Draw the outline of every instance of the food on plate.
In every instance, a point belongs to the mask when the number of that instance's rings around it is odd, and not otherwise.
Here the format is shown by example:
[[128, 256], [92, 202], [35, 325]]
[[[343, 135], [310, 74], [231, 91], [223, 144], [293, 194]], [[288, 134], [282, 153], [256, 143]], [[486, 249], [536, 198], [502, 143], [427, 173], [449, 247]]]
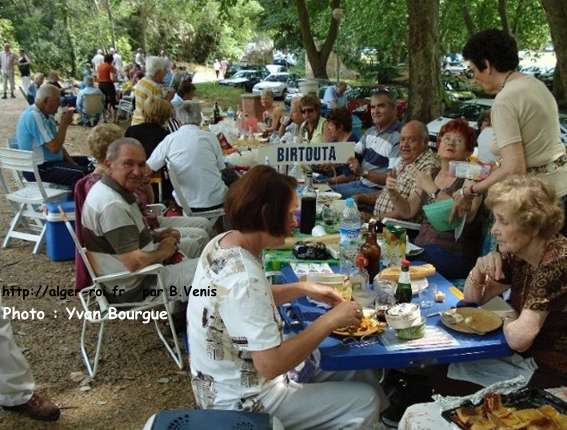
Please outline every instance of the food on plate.
[[385, 324], [377, 321], [376, 319], [364, 317], [361, 321], [360, 325], [357, 327], [352, 326], [348, 327], [343, 327], [335, 330], [334, 333], [342, 335], [359, 336], [363, 336], [369, 334], [379, 334], [383, 332], [385, 328]]
[[502, 399], [500, 394], [490, 393], [485, 396], [482, 403], [478, 406], [464, 405], [454, 411], [451, 420], [461, 428], [475, 430], [495, 430], [500, 429], [531, 430], [556, 429], [558, 430], [567, 429], [567, 415], [560, 414], [552, 405], [544, 405], [537, 408], [518, 409], [504, 406]]
[[[410, 266], [410, 278], [413, 280], [423, 279], [433, 275], [437, 272], [435, 268], [432, 264], [423, 264], [423, 265]], [[389, 267], [379, 272], [379, 279], [397, 282], [401, 269], [400, 267]]]
[[441, 291], [437, 291], [434, 296], [435, 301], [439, 303], [440, 303], [444, 302], [445, 298], [445, 294]]

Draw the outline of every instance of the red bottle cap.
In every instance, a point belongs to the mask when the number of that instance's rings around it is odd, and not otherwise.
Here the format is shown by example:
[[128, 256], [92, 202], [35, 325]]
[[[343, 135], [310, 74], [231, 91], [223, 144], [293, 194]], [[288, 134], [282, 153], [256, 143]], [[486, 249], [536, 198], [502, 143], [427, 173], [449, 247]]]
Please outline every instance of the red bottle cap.
[[404, 258], [401, 262], [401, 266], [404, 267], [410, 267], [411, 264], [409, 260], [405, 259]]

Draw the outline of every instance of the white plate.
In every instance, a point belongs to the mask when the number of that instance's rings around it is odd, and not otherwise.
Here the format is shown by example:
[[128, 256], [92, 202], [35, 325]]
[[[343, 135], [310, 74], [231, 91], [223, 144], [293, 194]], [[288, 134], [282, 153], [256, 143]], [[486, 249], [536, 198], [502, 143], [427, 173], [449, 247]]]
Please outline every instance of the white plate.
[[424, 249], [408, 241], [407, 240], [406, 247], [406, 255], [409, 256], [415, 256], [421, 254], [424, 250]]

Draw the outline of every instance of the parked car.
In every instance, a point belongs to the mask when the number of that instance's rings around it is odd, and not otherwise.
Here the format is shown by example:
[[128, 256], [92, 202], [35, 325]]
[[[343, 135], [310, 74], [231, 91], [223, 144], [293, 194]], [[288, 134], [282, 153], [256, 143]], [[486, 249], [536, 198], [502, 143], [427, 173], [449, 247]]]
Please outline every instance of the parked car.
[[442, 126], [449, 122], [451, 119], [462, 117], [466, 119], [471, 127], [476, 130], [477, 128], [477, 120], [479, 115], [484, 111], [490, 109], [494, 101], [493, 99], [474, 99], [465, 102], [456, 108], [447, 112], [442, 116], [428, 123], [427, 126], [429, 134], [429, 140], [432, 142], [436, 142], [437, 136]]
[[407, 89], [401, 86], [387, 85], [376, 85], [372, 86], [358, 86], [352, 87], [346, 92], [347, 102], [347, 109], [361, 120], [363, 127], [370, 127], [373, 123], [370, 108], [370, 98], [373, 92], [382, 90], [387, 91], [392, 95], [396, 102], [396, 107], [398, 118], [402, 119], [407, 109]]
[[262, 81], [254, 85], [252, 92], [255, 94], [261, 94], [262, 90], [268, 89], [272, 91], [274, 97], [278, 97], [285, 98], [290, 88], [297, 88], [299, 76], [295, 74], [291, 74], [286, 72], [282, 73], [273, 73], [268, 76]]
[[465, 101], [474, 99], [475, 95], [470, 85], [462, 79], [456, 76], [450, 76], [444, 75], [442, 79], [442, 84], [444, 92], [445, 92], [444, 97], [446, 105], [449, 108], [455, 107]]
[[268, 70], [270, 74], [273, 74], [287, 72], [288, 69], [287, 66], [278, 64], [269, 64], [265, 66]]
[[[287, 110], [290, 108], [292, 98], [297, 97], [301, 97], [304, 95], [300, 92], [298, 87], [290, 87], [287, 94], [284, 99], [284, 104]], [[323, 79], [317, 79], [319, 86], [319, 96], [322, 106], [323, 104], [323, 99], [325, 91], [329, 85], [333, 85], [335, 84], [331, 81]], [[299, 79], [298, 84], [299, 86]]]
[[271, 73], [265, 65], [255, 64], [237, 63], [233, 63], [235, 64], [230, 64], [224, 77], [225, 79], [231, 77], [239, 71], [244, 70], [253, 70], [265, 72], [267, 74]]
[[246, 92], [251, 92], [254, 85], [264, 79], [269, 74], [265, 71], [249, 70], [241, 70], [236, 73], [230, 78], [220, 80], [218, 84], [223, 85], [244, 88]]

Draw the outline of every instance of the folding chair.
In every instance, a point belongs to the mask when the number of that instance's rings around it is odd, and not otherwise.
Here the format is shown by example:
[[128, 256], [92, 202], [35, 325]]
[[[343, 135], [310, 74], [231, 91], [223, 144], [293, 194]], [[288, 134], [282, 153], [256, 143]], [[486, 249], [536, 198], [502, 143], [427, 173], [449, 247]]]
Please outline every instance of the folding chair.
[[190, 207], [182, 192], [181, 191], [182, 189], [179, 183], [178, 177], [174, 167], [170, 161], [170, 160], [166, 158], [167, 170], [173, 187], [176, 192], [175, 197], [179, 204], [180, 204], [183, 211], [184, 215], [189, 217], [194, 216], [204, 217], [208, 219], [213, 223], [220, 217], [225, 215], [225, 212], [223, 208], [215, 209], [207, 211], [194, 213], [192, 212]]
[[103, 114], [104, 110], [104, 95], [98, 94], [87, 94], [83, 96], [84, 104], [84, 110], [83, 114], [87, 119], [93, 126], [98, 122], [97, 119]]
[[119, 101], [115, 111], [115, 123], [118, 123], [120, 119], [122, 112], [124, 115], [126, 120], [130, 121], [133, 114], [134, 109], [133, 98], [131, 97], [124, 96]]
[[[179, 369], [183, 369], [184, 363], [172, 317], [172, 304], [168, 299], [161, 275], [164, 266], [160, 264], [153, 264], [135, 272], [121, 272], [109, 275], [97, 276], [91, 264], [88, 251], [79, 242], [72, 225], [61, 208], [60, 209], [66, 227], [86, 267], [93, 282], [92, 286], [83, 289], [78, 293], [84, 312], [80, 342], [80, 346], [82, 357], [90, 377], [94, 378], [96, 374], [100, 357], [105, 324], [109, 319], [111, 308], [115, 308], [115, 310], [142, 311], [157, 307], [164, 306], [167, 313], [168, 321], [173, 339], [173, 347], [165, 337], [156, 319], [154, 319], [155, 328], [161, 341]], [[129, 303], [109, 303], [105, 295], [104, 283], [112, 285], [117, 282], [148, 275], [156, 275], [159, 295], [150, 297], [143, 302]], [[100, 324], [97, 337], [94, 360], [90, 358], [85, 346], [87, 324]]]
[[18, 86], [18, 88], [21, 93], [26, 101], [27, 101], [29, 105], [30, 105], [34, 104], [29, 102], [31, 101], [29, 100], [27, 91], [21, 86]]
[[[0, 184], [15, 213], [2, 245], [3, 249], [7, 247], [11, 239], [18, 239], [30, 241], [35, 243], [33, 254], [37, 254], [42, 244], [46, 230], [46, 215], [43, 207], [46, 203], [64, 200], [71, 191], [53, 187], [41, 180], [37, 166], [43, 162], [41, 154], [35, 151], [29, 151], [7, 148], [0, 148]], [[34, 174], [35, 182], [27, 182], [23, 177], [23, 172], [29, 172]], [[7, 180], [4, 176], [4, 171], [11, 173], [11, 178]]]

